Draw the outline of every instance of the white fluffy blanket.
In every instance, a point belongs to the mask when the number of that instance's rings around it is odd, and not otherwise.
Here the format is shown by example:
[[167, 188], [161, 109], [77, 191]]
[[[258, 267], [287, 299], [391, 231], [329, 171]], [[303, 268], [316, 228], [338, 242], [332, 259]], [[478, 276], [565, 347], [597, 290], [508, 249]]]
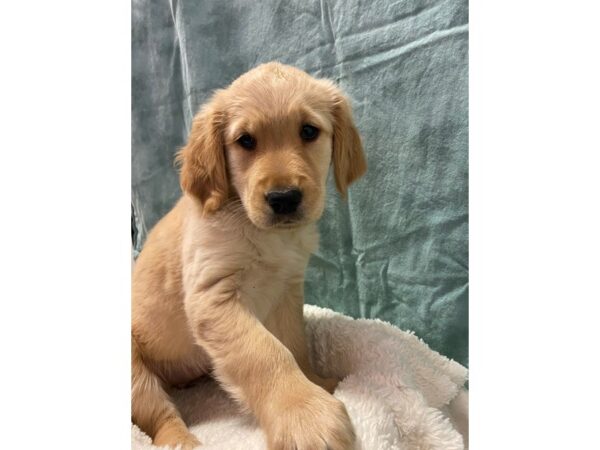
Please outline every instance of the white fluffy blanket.
[[[338, 386], [334, 395], [345, 404], [356, 430], [359, 450], [427, 450], [457, 450], [467, 448], [468, 424], [468, 395], [464, 387], [468, 372], [463, 366], [440, 355], [415, 336], [379, 320], [353, 319], [327, 309], [306, 305], [305, 310], [307, 335], [316, 372], [324, 376], [336, 376], [344, 379]], [[174, 398], [186, 422], [208, 450], [266, 449], [263, 433], [250, 416], [239, 413], [235, 405], [213, 381], [207, 379], [191, 388], [175, 392]], [[134, 425], [132, 429], [132, 449], [137, 450], [156, 449], [148, 437]]]

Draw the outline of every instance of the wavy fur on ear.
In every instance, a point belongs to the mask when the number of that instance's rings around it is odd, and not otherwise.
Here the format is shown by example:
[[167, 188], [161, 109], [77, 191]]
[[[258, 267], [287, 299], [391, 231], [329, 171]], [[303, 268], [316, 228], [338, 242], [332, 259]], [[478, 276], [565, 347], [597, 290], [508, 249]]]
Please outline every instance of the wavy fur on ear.
[[342, 197], [346, 196], [348, 186], [354, 181], [359, 178], [366, 172], [367, 166], [360, 136], [354, 124], [350, 104], [347, 98], [343, 95], [339, 89], [335, 88], [333, 96], [334, 100], [333, 113], [334, 124], [333, 141], [333, 162], [336, 186]]
[[180, 182], [182, 190], [198, 198], [202, 202], [204, 213], [210, 213], [219, 209], [224, 203], [228, 196], [228, 182], [224, 150], [223, 131], [225, 118], [223, 113], [219, 111], [218, 106], [217, 93], [210, 102], [202, 108], [200, 112], [195, 116], [186, 146], [179, 151], [176, 157], [176, 162], [181, 165]]

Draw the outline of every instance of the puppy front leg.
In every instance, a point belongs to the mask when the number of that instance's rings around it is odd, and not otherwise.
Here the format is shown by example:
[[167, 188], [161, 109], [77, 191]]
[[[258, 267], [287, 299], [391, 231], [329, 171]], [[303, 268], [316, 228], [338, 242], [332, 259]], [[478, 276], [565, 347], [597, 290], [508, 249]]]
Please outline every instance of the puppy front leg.
[[303, 287], [301, 283], [291, 285], [288, 295], [281, 302], [271, 313], [265, 322], [266, 328], [290, 350], [301, 369], [308, 379], [314, 383], [324, 388], [328, 392], [333, 393], [339, 382], [338, 378], [323, 378], [315, 373], [310, 363], [309, 355], [305, 332], [303, 310], [304, 301], [303, 298]]
[[205, 349], [212, 359], [215, 375], [225, 389], [253, 412], [265, 432], [270, 450], [310, 450], [319, 449], [344, 450], [351, 449], [355, 440], [353, 428], [344, 405], [324, 390], [309, 381], [300, 369], [291, 352], [269, 332], [241, 301], [236, 292], [225, 295], [222, 291], [221, 295], [198, 295], [186, 299], [186, 306], [198, 343]]

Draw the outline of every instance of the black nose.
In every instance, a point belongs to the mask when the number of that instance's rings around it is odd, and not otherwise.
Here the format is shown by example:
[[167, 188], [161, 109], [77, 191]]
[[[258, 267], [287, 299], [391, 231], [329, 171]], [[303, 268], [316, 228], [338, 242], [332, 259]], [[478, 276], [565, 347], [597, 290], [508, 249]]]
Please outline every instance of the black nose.
[[276, 214], [288, 214], [296, 211], [302, 199], [302, 194], [300, 190], [296, 189], [286, 189], [288, 190], [276, 191], [272, 191], [266, 194], [266, 200], [269, 205]]

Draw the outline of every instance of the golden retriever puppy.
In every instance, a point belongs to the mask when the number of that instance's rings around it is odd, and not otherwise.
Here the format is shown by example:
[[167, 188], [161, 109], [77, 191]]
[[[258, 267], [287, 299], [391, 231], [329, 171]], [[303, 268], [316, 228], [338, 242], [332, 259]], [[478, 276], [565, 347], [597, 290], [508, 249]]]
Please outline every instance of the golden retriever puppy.
[[316, 223], [324, 208], [326, 181], [331, 164], [338, 190], [345, 196], [348, 185], [364, 173], [366, 164], [359, 135], [353, 123], [349, 102], [331, 81], [314, 79], [300, 70], [277, 63], [267, 63], [247, 72], [225, 89], [217, 91], [195, 118], [187, 144], [177, 155], [181, 166], [180, 182], [184, 195], [172, 210], [153, 228], [134, 267], [132, 292], [132, 420], [153, 438], [154, 445], [193, 448], [201, 443], [189, 431], [169, 397], [169, 388], [209, 373], [244, 407], [252, 412], [265, 433], [269, 449], [333, 450], [353, 448], [354, 430], [344, 405], [330, 394], [338, 382], [315, 375], [309, 361], [303, 323], [303, 276], [310, 255], [318, 245]]

